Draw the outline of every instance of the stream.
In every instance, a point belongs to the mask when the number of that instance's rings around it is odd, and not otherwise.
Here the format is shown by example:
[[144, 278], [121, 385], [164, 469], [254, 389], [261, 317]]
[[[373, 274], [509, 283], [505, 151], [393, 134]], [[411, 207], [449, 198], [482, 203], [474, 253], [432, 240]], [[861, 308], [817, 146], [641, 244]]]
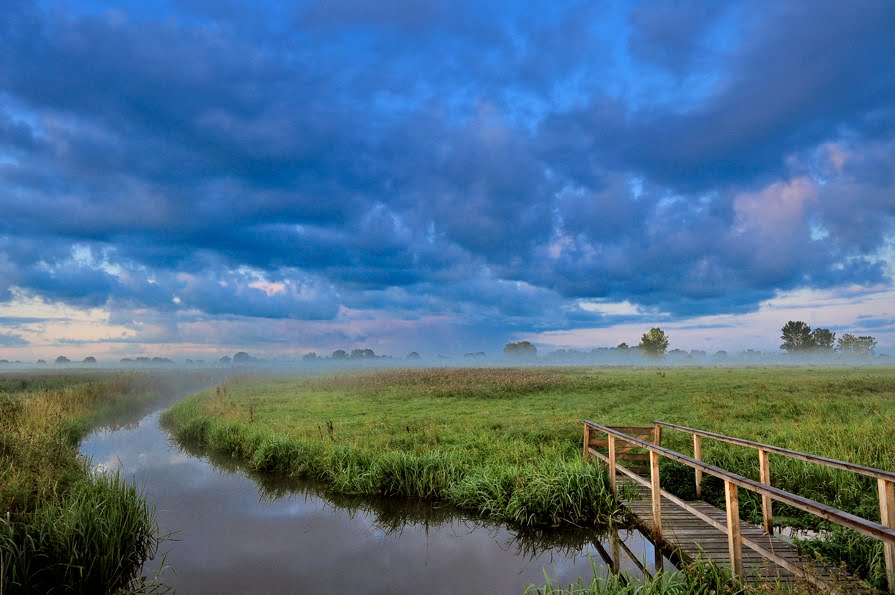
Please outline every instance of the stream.
[[[109, 427], [95, 431], [82, 442], [81, 451], [97, 470], [119, 470], [123, 478], [132, 479], [155, 507], [162, 532], [173, 534], [161, 546], [157, 557], [144, 565], [144, 572], [180, 593], [295, 593], [318, 592], [374, 593], [522, 593], [528, 585], [544, 585], [546, 575], [563, 587], [583, 576], [587, 582], [593, 575], [592, 562], [603, 575], [616, 569], [635, 577], [655, 569], [654, 545], [637, 531], [600, 532], [594, 531], [526, 534], [437, 505], [389, 499], [334, 497], [312, 482], [256, 475], [229, 460], [182, 448], [158, 424], [160, 409], [129, 425]], [[665, 568], [673, 568], [668, 559], [659, 559]]]

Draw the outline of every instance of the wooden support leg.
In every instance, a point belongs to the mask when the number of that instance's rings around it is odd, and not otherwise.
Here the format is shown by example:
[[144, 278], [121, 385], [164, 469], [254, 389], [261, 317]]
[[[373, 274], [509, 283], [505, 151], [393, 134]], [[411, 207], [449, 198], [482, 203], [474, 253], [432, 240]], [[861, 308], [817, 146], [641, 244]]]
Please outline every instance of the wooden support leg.
[[737, 577], [742, 577], [744, 573], [742, 555], [742, 537], [740, 529], [740, 525], [738, 499], [738, 489], [736, 485], [728, 481], [725, 481], [725, 490], [726, 512], [729, 554], [731, 562], [731, 570]]
[[[772, 500], [770, 496], [762, 494], [763, 527], [765, 532], [769, 535], [773, 535], [773, 523]], [[762, 484], [770, 486], [769, 454], [766, 450], [758, 449], [760, 468], [760, 480]]]
[[616, 463], [616, 443], [615, 436], [611, 434], [608, 434], [608, 449], [609, 467], [610, 489], [613, 495], [617, 496]]
[[[895, 529], [895, 482], [889, 481], [878, 477], [878, 486], [880, 505], [880, 510], [881, 524], [889, 528]], [[889, 591], [895, 593], [895, 544], [884, 542], [883, 547], [885, 560]]]
[[661, 494], [660, 481], [659, 458], [659, 454], [651, 450], [650, 455], [651, 488], [652, 502], [652, 510], [654, 529], [657, 536], [661, 536]]
[[584, 424], [583, 452], [583, 458], [587, 459], [589, 455], [590, 431], [590, 427], [586, 424]]
[[[702, 441], [701, 436], [694, 434], [693, 437], [693, 445], [694, 459], [701, 461], [702, 459], [701, 449]], [[701, 498], [702, 496], [701, 484], [703, 479], [703, 471], [700, 469], [695, 469], [695, 474], [696, 494], [697, 498]]]

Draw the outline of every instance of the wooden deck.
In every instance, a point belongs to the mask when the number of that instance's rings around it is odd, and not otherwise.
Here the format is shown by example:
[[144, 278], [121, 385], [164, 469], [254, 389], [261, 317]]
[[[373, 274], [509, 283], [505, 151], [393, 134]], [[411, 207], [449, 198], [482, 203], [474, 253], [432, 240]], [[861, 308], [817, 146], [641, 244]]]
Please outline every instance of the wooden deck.
[[[773, 530], [772, 501], [781, 502], [882, 541], [890, 591], [895, 589], [895, 473], [871, 468], [662, 422], [655, 422], [653, 427], [608, 427], [586, 420], [584, 434], [584, 457], [592, 456], [607, 464], [610, 474], [610, 486], [630, 513], [634, 523], [668, 553], [681, 562], [708, 561], [729, 569], [747, 584], [764, 584], [771, 589], [778, 584], [798, 585], [815, 590], [846, 593], [875, 592], [868, 585], [838, 568], [829, 568], [801, 555], [793, 545]], [[881, 523], [862, 518], [772, 486], [768, 452], [873, 477], [878, 481]], [[704, 474], [724, 481], [725, 511], [700, 500], [686, 501], [660, 488], [660, 457], [669, 458], [692, 468], [698, 497]], [[758, 450], [761, 481], [752, 480], [701, 461], [701, 442], [704, 437]], [[763, 522], [760, 527], [740, 520], [738, 489], [746, 489], [761, 495]], [[693, 457], [663, 448], [661, 444], [662, 427], [691, 433], [693, 440]]]
[[[838, 569], [826, 568], [800, 555], [794, 545], [779, 536], [769, 537], [760, 526], [741, 521], [740, 528], [742, 535], [788, 561], [794, 566], [803, 569], [798, 574], [775, 563], [751, 549], [745, 549], [742, 554], [744, 573], [743, 580], [748, 584], [775, 584], [816, 586], [818, 582], [826, 583], [829, 590], [852, 593], [859, 592], [874, 592], [861, 582]], [[722, 567], [731, 567], [727, 535], [666, 498], [662, 498], [661, 536], [658, 540], [666, 550], [674, 552], [674, 556], [681, 561], [687, 563], [697, 560], [708, 560]], [[623, 476], [618, 478], [618, 485], [622, 486], [622, 493], [633, 491], [637, 494], [633, 499], [623, 501], [641, 531], [652, 533], [653, 525], [651, 494], [647, 488], [635, 484]], [[687, 503], [720, 524], [726, 523], [726, 513], [702, 501], [688, 501]]]

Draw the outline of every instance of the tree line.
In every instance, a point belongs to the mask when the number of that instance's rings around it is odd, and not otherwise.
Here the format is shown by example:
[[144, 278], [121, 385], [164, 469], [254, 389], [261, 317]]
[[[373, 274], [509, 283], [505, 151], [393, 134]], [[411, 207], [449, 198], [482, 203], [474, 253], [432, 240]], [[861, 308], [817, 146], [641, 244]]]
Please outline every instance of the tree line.
[[791, 353], [810, 352], [831, 353], [835, 351], [845, 354], [870, 355], [874, 353], [878, 341], [872, 336], [859, 336], [849, 333], [844, 333], [837, 341], [836, 333], [824, 328], [811, 329], [810, 325], [802, 321], [788, 321], [782, 328], [781, 338], [784, 342], [779, 346], [783, 350]]

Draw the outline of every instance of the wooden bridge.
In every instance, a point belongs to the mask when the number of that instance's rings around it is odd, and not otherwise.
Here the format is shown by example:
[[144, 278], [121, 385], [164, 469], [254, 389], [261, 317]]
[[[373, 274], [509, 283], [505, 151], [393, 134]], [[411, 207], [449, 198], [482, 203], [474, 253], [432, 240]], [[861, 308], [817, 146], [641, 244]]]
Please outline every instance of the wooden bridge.
[[[655, 420], [652, 427], [609, 427], [585, 420], [583, 456], [594, 456], [608, 465], [611, 490], [622, 499], [638, 525], [650, 533], [655, 541], [686, 563], [696, 559], [709, 560], [727, 568], [747, 582], [809, 583], [823, 590], [852, 592], [866, 590], [861, 582], [838, 569], [826, 568], [800, 554], [790, 542], [774, 535], [772, 501], [780, 502], [882, 541], [889, 588], [895, 593], [895, 473]], [[881, 522], [871, 521], [771, 486], [769, 453], [872, 477], [877, 480]], [[693, 468], [697, 498], [701, 497], [703, 475], [716, 477], [724, 482], [725, 510], [720, 510], [700, 500], [686, 501], [660, 488], [660, 456]], [[701, 461], [702, 441], [706, 438], [757, 450], [761, 481], [755, 481]], [[759, 527], [739, 520], [739, 488], [761, 494], [763, 522]], [[691, 434], [694, 454], [690, 456], [661, 447], [662, 428]]]

